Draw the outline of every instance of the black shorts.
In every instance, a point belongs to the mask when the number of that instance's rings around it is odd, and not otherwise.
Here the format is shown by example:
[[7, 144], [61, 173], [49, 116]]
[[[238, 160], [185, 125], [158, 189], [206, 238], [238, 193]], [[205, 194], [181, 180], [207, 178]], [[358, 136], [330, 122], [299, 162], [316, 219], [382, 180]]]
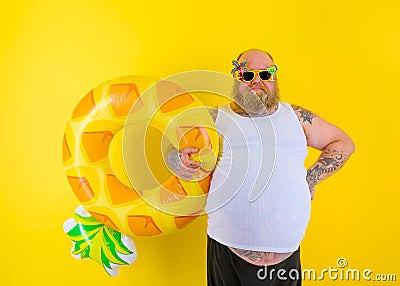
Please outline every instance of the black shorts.
[[296, 250], [292, 255], [280, 263], [266, 267], [254, 265], [244, 260], [231, 251], [228, 247], [208, 237], [207, 248], [207, 276], [208, 286], [253, 286], [260, 285], [283, 286], [300, 286], [302, 282], [300, 258], [300, 249]]

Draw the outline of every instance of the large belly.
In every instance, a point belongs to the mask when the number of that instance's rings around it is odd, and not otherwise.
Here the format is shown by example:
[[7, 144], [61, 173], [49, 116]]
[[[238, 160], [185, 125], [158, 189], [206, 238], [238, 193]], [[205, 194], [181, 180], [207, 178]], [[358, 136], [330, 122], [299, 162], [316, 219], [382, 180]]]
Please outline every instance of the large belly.
[[[237, 191], [229, 186], [230, 180], [236, 180], [236, 176], [215, 172], [213, 179], [214, 184], [222, 183], [220, 188], [211, 189], [206, 206], [213, 206], [213, 209], [207, 208], [209, 219], [209, 234], [221, 242], [233, 247], [256, 251], [273, 252], [291, 252], [297, 249], [305, 233], [310, 214], [310, 196], [304, 170], [304, 177], [292, 174], [299, 171], [297, 166], [291, 166], [286, 171], [284, 176], [272, 176], [265, 188], [257, 199], [253, 201], [249, 200], [251, 192], [251, 182], [255, 178], [248, 178]], [[232, 193], [227, 196], [223, 195], [228, 191]]]

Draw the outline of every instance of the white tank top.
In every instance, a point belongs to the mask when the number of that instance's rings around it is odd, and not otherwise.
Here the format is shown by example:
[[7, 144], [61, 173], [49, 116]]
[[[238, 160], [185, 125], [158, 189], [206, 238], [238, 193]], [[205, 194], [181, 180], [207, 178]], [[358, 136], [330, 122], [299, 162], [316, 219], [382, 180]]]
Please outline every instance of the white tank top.
[[241, 116], [232, 111], [229, 104], [219, 108], [218, 116], [216, 120], [216, 127], [222, 139], [221, 150], [217, 166], [214, 172], [207, 201], [206, 209], [208, 214], [208, 235], [222, 244], [236, 248], [256, 251], [277, 252], [288, 252], [295, 251], [299, 246], [305, 234], [310, 215], [310, 195], [306, 177], [304, 162], [308, 152], [305, 134], [291, 105], [280, 102], [277, 111], [273, 114], [265, 117], [251, 118]]

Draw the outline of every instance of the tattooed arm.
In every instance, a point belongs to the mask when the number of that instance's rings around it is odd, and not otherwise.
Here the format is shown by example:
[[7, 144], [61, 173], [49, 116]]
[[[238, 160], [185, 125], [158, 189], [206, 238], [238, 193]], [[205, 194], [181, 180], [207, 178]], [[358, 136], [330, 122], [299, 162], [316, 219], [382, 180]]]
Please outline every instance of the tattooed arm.
[[310, 190], [312, 200], [314, 196], [315, 187], [318, 183], [332, 175], [340, 169], [354, 151], [355, 147], [353, 142], [347, 134], [339, 128], [328, 122], [310, 111], [298, 106], [292, 106], [304, 130], [307, 140], [307, 145], [322, 151], [321, 154], [317, 160], [307, 171], [307, 177], [306, 177]]

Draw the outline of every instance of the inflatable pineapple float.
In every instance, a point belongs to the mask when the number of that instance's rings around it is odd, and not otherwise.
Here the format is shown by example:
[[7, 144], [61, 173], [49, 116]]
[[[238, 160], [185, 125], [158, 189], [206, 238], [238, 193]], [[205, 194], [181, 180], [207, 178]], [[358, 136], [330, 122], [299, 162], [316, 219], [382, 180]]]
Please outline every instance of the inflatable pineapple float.
[[[91, 90], [76, 106], [65, 130], [62, 147], [62, 156], [68, 181], [75, 195], [82, 204], [76, 211], [74, 218], [65, 222], [64, 229], [73, 241], [72, 254], [78, 258], [90, 258], [102, 264], [109, 274], [114, 275], [118, 274], [118, 266], [132, 263], [137, 258], [132, 236], [155, 236], [170, 233], [182, 228], [203, 213], [210, 181], [211, 173], [215, 165], [218, 148], [218, 135], [207, 109], [198, 99], [175, 83], [155, 80], [139, 76], [124, 76], [103, 83]], [[193, 158], [201, 163], [201, 167], [195, 175], [193, 180], [187, 181], [181, 179], [169, 169], [166, 163], [166, 155], [172, 146], [177, 149], [193, 146], [200, 150]]]

